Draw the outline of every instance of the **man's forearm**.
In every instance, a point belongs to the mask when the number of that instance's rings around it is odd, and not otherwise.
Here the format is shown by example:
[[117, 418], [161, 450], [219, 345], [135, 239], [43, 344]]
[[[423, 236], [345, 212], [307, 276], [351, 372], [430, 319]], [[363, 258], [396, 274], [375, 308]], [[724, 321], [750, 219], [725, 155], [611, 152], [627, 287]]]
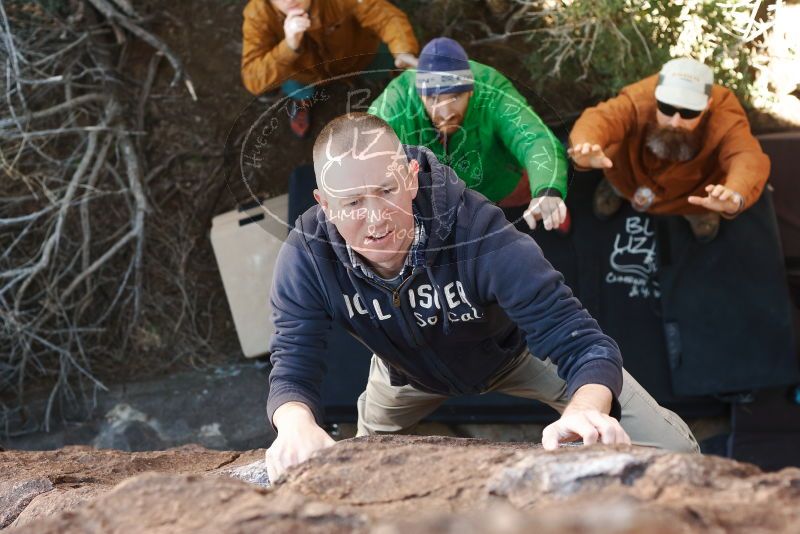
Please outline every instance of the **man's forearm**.
[[310, 423], [316, 425], [316, 421], [312, 411], [306, 404], [296, 401], [291, 401], [283, 404], [278, 407], [273, 414], [272, 421], [275, 427], [280, 431], [282, 427], [291, 426], [304, 423]]
[[613, 398], [613, 394], [608, 387], [600, 384], [585, 384], [578, 389], [573, 395], [564, 413], [579, 410], [596, 410], [604, 414], [610, 414]]

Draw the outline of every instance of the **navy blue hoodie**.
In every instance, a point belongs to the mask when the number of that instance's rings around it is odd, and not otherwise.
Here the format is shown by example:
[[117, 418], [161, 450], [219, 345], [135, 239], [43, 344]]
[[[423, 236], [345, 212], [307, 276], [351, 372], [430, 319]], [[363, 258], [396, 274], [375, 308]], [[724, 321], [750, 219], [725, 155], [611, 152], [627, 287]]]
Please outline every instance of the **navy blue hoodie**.
[[322, 422], [320, 388], [326, 368], [326, 333], [335, 321], [387, 363], [396, 386], [407, 382], [420, 390], [454, 396], [484, 392], [495, 373], [524, 350], [526, 342], [534, 356], [553, 360], [571, 395], [585, 383], [607, 385], [614, 395], [612, 414], [619, 418], [618, 398], [622, 385], [622, 359], [616, 343], [602, 332], [596, 322], [581, 305], [531, 237], [516, 230], [504, 217], [503, 211], [477, 192], [467, 189], [451, 168], [439, 163], [434, 154], [424, 147], [404, 146], [407, 156], [420, 162], [419, 191], [413, 203], [427, 231], [424, 266], [415, 266], [410, 276], [394, 291], [365, 277], [359, 269], [352, 267], [343, 238], [317, 205], [300, 216], [278, 256], [271, 296], [276, 333], [273, 338], [267, 409], [270, 423], [275, 410], [283, 403], [296, 400], [310, 406], [318, 422]]

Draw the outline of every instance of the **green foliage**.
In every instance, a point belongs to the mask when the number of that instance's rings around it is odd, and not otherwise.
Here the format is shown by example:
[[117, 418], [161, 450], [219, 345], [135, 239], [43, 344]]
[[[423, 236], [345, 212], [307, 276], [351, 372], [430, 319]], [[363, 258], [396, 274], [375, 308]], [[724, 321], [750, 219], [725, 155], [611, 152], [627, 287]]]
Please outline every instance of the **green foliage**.
[[528, 38], [533, 48], [526, 63], [537, 89], [545, 94], [563, 90], [564, 81], [576, 84], [596, 100], [612, 97], [624, 86], [657, 72], [663, 63], [674, 57], [691, 56], [714, 68], [718, 82], [730, 88], [747, 104], [752, 98], [753, 74], [749, 66], [758, 41], [751, 36], [753, 6], [758, 7], [761, 2], [740, 2], [736, 4], [723, 4], [706, 0], [563, 0], [536, 11], [530, 16]]

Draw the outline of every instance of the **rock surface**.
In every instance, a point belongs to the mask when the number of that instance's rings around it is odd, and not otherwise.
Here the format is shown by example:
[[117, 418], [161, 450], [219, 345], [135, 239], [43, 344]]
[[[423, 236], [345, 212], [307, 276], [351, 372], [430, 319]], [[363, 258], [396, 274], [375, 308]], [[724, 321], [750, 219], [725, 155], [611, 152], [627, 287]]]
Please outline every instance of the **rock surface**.
[[367, 532], [393, 534], [446, 532], [465, 534], [484, 532], [523, 533], [535, 526], [537, 532], [644, 532], [667, 533], [700, 531], [725, 532], [800, 532], [800, 468], [765, 474], [756, 467], [716, 457], [673, 454], [639, 447], [566, 447], [551, 453], [527, 444], [505, 444], [454, 438], [381, 436], [343, 441], [291, 470], [270, 488], [262, 466], [263, 450], [234, 454], [191, 446], [157, 452], [135, 453], [75, 447], [46, 452], [0, 452], [0, 525], [15, 533], [130, 532]]

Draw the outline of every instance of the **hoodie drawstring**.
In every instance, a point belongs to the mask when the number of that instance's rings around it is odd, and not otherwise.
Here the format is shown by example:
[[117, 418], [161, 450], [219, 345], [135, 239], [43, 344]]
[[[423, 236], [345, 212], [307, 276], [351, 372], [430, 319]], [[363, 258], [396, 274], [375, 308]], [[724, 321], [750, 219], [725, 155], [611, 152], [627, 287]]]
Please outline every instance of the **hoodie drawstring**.
[[441, 306], [443, 313], [443, 331], [445, 335], [449, 335], [450, 331], [450, 326], [449, 315], [446, 302], [442, 293], [439, 288], [439, 285], [433, 275], [430, 264], [426, 264], [426, 272], [435, 292]]
[[358, 283], [353, 279], [353, 274], [348, 268], [347, 272], [351, 283], [355, 289], [357, 297], [362, 301], [367, 311], [369, 317], [372, 323], [375, 328], [381, 328], [376, 317], [373, 313], [372, 308], [369, 303], [365, 298], [362, 293]]

